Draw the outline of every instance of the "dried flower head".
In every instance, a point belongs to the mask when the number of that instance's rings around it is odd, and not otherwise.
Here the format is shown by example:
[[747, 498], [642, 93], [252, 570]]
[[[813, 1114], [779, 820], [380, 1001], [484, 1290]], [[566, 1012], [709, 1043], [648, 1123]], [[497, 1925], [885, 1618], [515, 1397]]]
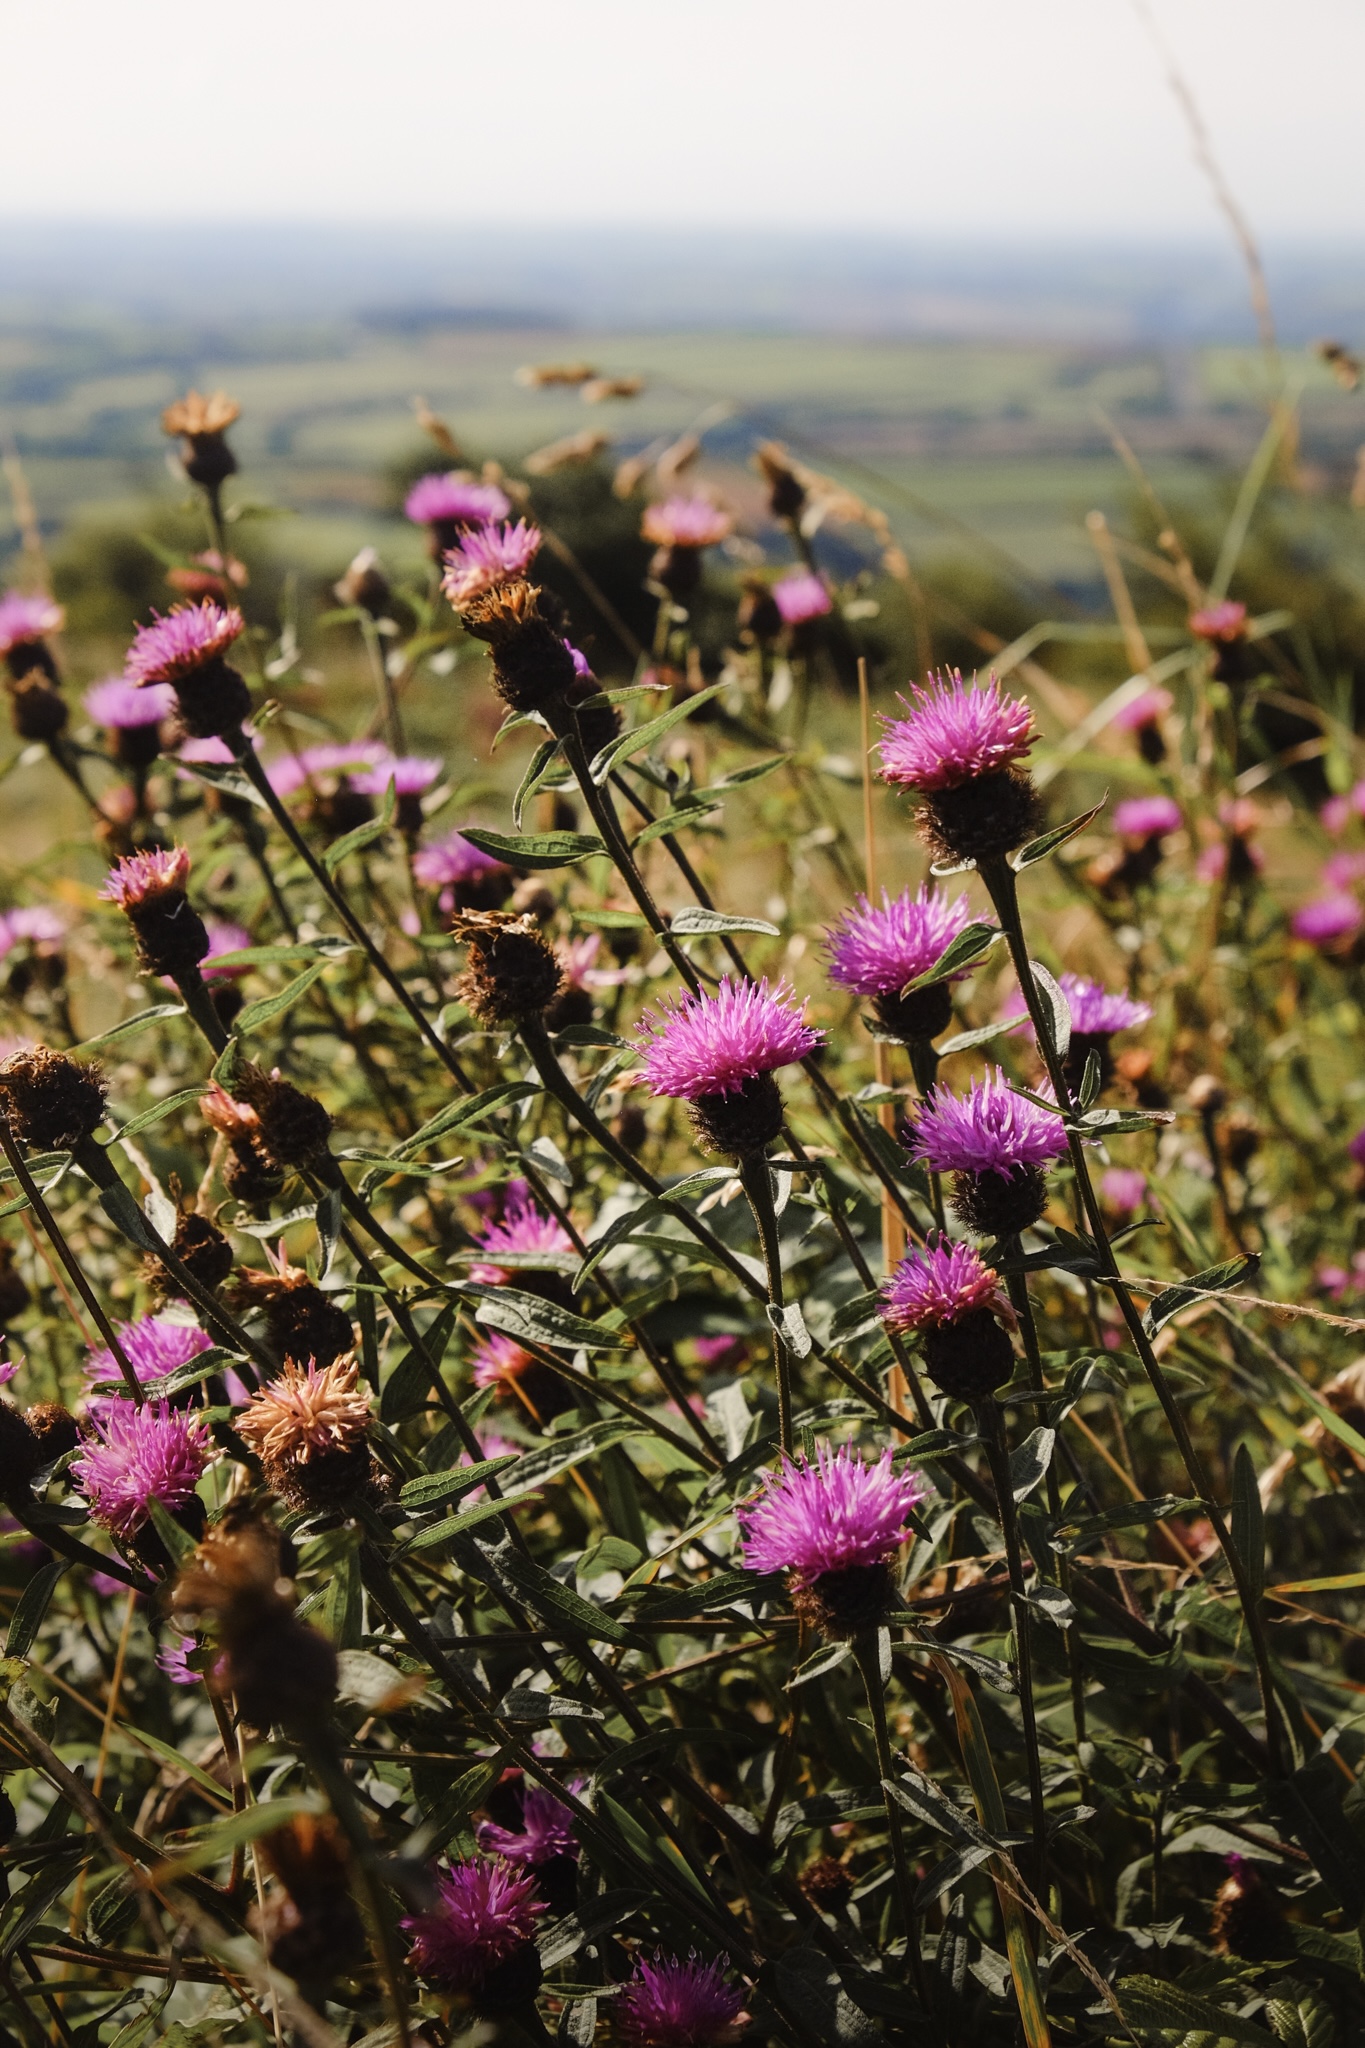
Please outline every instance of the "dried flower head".
[[310, 1360], [306, 1365], [286, 1358], [282, 1375], [257, 1392], [233, 1421], [239, 1433], [260, 1458], [271, 1488], [294, 1506], [325, 1506], [353, 1494], [369, 1482], [371, 1462], [368, 1440], [371, 1405], [370, 1389], [359, 1384], [359, 1367], [354, 1357], [343, 1357], [321, 1368]]
[[703, 1963], [694, 1951], [685, 1959], [656, 1952], [652, 1959], [638, 1958], [636, 1974], [616, 2001], [618, 2024], [625, 2039], [640, 2048], [709, 2048], [731, 2036], [743, 2011], [744, 1997], [719, 1961]]
[[209, 1670], [210, 1683], [220, 1696], [234, 1698], [243, 1720], [252, 1727], [314, 1728], [335, 1702], [337, 1655], [327, 1638], [296, 1618], [293, 1579], [286, 1573], [279, 1531], [249, 1508], [234, 1504], [199, 1545], [175, 1582], [172, 1606], [175, 1616], [213, 1621], [220, 1653]]
[[457, 984], [457, 992], [479, 1022], [490, 1025], [513, 1024], [542, 1014], [559, 990], [563, 979], [562, 966], [535, 926], [534, 917], [518, 917], [502, 911], [457, 911], [451, 926], [453, 936], [468, 947], [468, 967]]
[[411, 1939], [410, 1964], [416, 1974], [441, 1990], [478, 1991], [493, 1971], [532, 1945], [537, 1919], [544, 1909], [533, 1876], [497, 1859], [471, 1858], [435, 1875], [435, 1902], [429, 1911], [403, 1919], [401, 1926]]
[[477, 528], [463, 534], [457, 546], [446, 552], [442, 588], [455, 610], [495, 587], [524, 577], [539, 550], [543, 536], [538, 528], [523, 519], [513, 525], [508, 523]]
[[90, 1419], [94, 1435], [71, 1469], [88, 1501], [92, 1517], [121, 1538], [131, 1538], [148, 1522], [154, 1500], [171, 1513], [187, 1506], [209, 1461], [212, 1446], [204, 1423], [162, 1401], [137, 1405], [130, 1401], [113, 1401]]
[[435, 526], [480, 527], [505, 519], [512, 508], [505, 492], [493, 484], [476, 482], [466, 475], [452, 472], [427, 474], [409, 490], [404, 506], [405, 515], [413, 524]]
[[97, 1064], [77, 1062], [65, 1054], [40, 1046], [20, 1048], [0, 1062], [0, 1106], [21, 1146], [36, 1151], [75, 1149], [92, 1135], [104, 1115], [107, 1084]]

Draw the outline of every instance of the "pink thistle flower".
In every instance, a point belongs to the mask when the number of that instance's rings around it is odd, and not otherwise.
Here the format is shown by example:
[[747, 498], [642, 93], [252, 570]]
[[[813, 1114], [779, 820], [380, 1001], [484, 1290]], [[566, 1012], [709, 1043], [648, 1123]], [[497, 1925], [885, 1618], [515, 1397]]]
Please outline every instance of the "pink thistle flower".
[[1225, 600], [1196, 611], [1188, 618], [1189, 629], [1194, 636], [1209, 642], [1232, 643], [1245, 638], [1247, 623], [1247, 606], [1239, 601]]
[[771, 594], [785, 625], [797, 628], [833, 611], [833, 601], [823, 581], [816, 575], [800, 572], [780, 579], [772, 586]]
[[139, 687], [155, 684], [172, 684], [222, 656], [244, 630], [244, 617], [237, 607], [223, 608], [209, 599], [200, 604], [174, 607], [168, 615], [153, 614], [153, 624], [139, 627], [125, 661], [124, 678]]
[[881, 908], [873, 908], [866, 896], [858, 896], [853, 907], [827, 933], [830, 980], [865, 997], [895, 992], [936, 965], [947, 948], [971, 920], [971, 907], [965, 893], [953, 899], [923, 884], [915, 895], [907, 890], [893, 900], [883, 889]]
[[199, 1683], [201, 1674], [190, 1667], [187, 1661], [189, 1655], [198, 1649], [196, 1637], [178, 1634], [157, 1650], [155, 1660], [158, 1669], [176, 1685], [191, 1685]]
[[984, 1307], [1013, 1326], [1015, 1319], [998, 1275], [969, 1244], [943, 1239], [911, 1251], [884, 1283], [881, 1292], [883, 1320], [889, 1328], [902, 1333], [951, 1324]]
[[[1073, 973], [1063, 973], [1058, 983], [1067, 999], [1074, 1035], [1086, 1038], [1104, 1038], [1149, 1022], [1154, 1014], [1150, 1005], [1130, 998], [1121, 993], [1107, 991], [1101, 984]], [[1005, 1006], [1003, 1015], [1021, 1017], [1019, 1031], [1032, 1033], [1033, 1027], [1027, 1016], [1024, 994], [1016, 987]]]
[[1174, 700], [1170, 692], [1161, 687], [1153, 687], [1141, 693], [1115, 713], [1110, 723], [1116, 731], [1136, 732], [1145, 726], [1155, 724], [1173, 708]]
[[506, 518], [511, 509], [510, 501], [497, 485], [479, 483], [452, 473], [430, 473], [419, 480], [408, 493], [404, 507], [406, 517], [415, 524], [481, 526]]
[[1365, 921], [1365, 913], [1355, 898], [1343, 892], [1333, 892], [1311, 899], [1296, 910], [1291, 918], [1291, 929], [1295, 937], [1324, 950], [1333, 950], [1355, 935]]
[[479, 1858], [453, 1864], [435, 1878], [436, 1901], [430, 1911], [405, 1918], [400, 1924], [412, 1940], [409, 1961], [416, 1974], [442, 1990], [475, 1990], [490, 1971], [530, 1942], [543, 1907], [533, 1876], [501, 1861]]
[[802, 1456], [784, 1461], [779, 1475], [764, 1474], [762, 1492], [737, 1511], [745, 1567], [756, 1572], [789, 1571], [797, 1583], [808, 1584], [826, 1573], [888, 1562], [901, 1541], [911, 1512], [925, 1493], [919, 1474], [894, 1471], [890, 1448], [869, 1464], [845, 1445], [835, 1451], [820, 1443], [813, 1464]]
[[[212, 1347], [212, 1338], [198, 1325], [167, 1315], [152, 1314], [118, 1327], [119, 1340], [140, 1384], [146, 1386], [187, 1365], [192, 1359]], [[83, 1376], [87, 1409], [94, 1414], [108, 1407], [126, 1387], [121, 1370], [110, 1349], [101, 1347], [89, 1351]]]
[[[531, 1198], [525, 1182], [513, 1181], [508, 1186], [502, 1218], [486, 1227], [479, 1237], [480, 1249], [494, 1255], [499, 1251], [520, 1254], [545, 1253], [555, 1255], [574, 1252], [572, 1241], [557, 1218], [544, 1215]], [[496, 1286], [515, 1282], [516, 1269], [506, 1269], [491, 1261], [470, 1267], [470, 1280]]]
[[522, 1793], [520, 1830], [509, 1829], [487, 1820], [477, 1825], [475, 1838], [478, 1848], [485, 1853], [501, 1856], [506, 1862], [530, 1870], [561, 1856], [578, 1858], [579, 1845], [574, 1834], [572, 1810], [540, 1785], [527, 1784]]
[[1109, 1168], [1101, 1177], [1099, 1186], [1102, 1199], [1111, 1210], [1122, 1216], [1134, 1215], [1144, 1202], [1147, 1192], [1147, 1178], [1139, 1169]]
[[242, 964], [220, 965], [214, 964], [223, 956], [249, 949], [252, 944], [251, 934], [243, 927], [232, 922], [208, 919], [205, 926], [209, 937], [209, 951], [199, 969], [205, 979], [236, 979], [250, 972], [250, 966]]
[[733, 521], [729, 514], [710, 500], [701, 496], [679, 494], [647, 507], [642, 518], [641, 532], [644, 539], [663, 549], [685, 548], [698, 550], [724, 541], [733, 529]]
[[572, 643], [565, 639], [564, 644], [572, 660], [576, 677], [581, 680], [596, 681], [595, 674], [586, 655]]
[[413, 858], [413, 874], [420, 885], [429, 889], [449, 887], [480, 876], [496, 873], [510, 874], [506, 864], [486, 853], [456, 830], [416, 852]]
[[[477, 1388], [508, 1388], [538, 1362], [511, 1338], [501, 1333], [493, 1332], [484, 1338], [475, 1351], [471, 1362], [473, 1382]], [[502, 1278], [486, 1284], [505, 1284], [508, 1277], [502, 1269], [476, 1268], [472, 1272], [497, 1271]]]
[[49, 634], [61, 631], [65, 618], [64, 609], [47, 596], [9, 591], [0, 596], [0, 655], [8, 655], [14, 648], [36, 644]]
[[209, 1461], [211, 1445], [205, 1426], [186, 1412], [171, 1408], [164, 1400], [139, 1406], [130, 1401], [114, 1401], [92, 1422], [96, 1435], [70, 1469], [88, 1499], [92, 1518], [126, 1540], [147, 1523], [153, 1500], [172, 1513], [188, 1504]]
[[17, 1361], [3, 1359], [0, 1363], [0, 1386], [5, 1385], [16, 1376], [19, 1370], [19, 1365]]
[[715, 1372], [739, 1365], [747, 1355], [747, 1347], [743, 1337], [736, 1334], [721, 1334], [712, 1336], [702, 1335], [693, 1340], [698, 1362], [706, 1372]]
[[1334, 836], [1340, 835], [1349, 822], [1352, 809], [1350, 798], [1345, 795], [1335, 795], [1325, 800], [1318, 813], [1318, 818], [1325, 831]]
[[1183, 821], [1178, 805], [1170, 798], [1163, 795], [1125, 800], [1116, 805], [1113, 816], [1114, 829], [1124, 838], [1142, 846], [1154, 839], [1159, 839], [1180, 829]]
[[1031, 709], [1022, 700], [1004, 694], [993, 675], [986, 686], [966, 685], [957, 670], [930, 678], [930, 687], [912, 686], [913, 704], [901, 699], [910, 715], [902, 720], [883, 719], [884, 734], [879, 744], [881, 778], [889, 784], [931, 792], [951, 788], [1006, 769], [1029, 752], [1034, 736]]
[[153, 898], [184, 892], [191, 866], [189, 850], [181, 845], [168, 849], [155, 849], [123, 857], [110, 872], [100, 893], [101, 899], [115, 904], [125, 910], [138, 907]]
[[912, 1156], [935, 1172], [1012, 1177], [1024, 1169], [1041, 1167], [1067, 1154], [1067, 1135], [1059, 1112], [1039, 1107], [1014, 1090], [998, 1068], [971, 1086], [964, 1097], [936, 1088], [926, 1100], [915, 1120]]
[[824, 1033], [804, 1023], [804, 1005], [784, 980], [770, 989], [766, 977], [756, 983], [725, 976], [714, 993], [683, 994], [642, 1015], [635, 1044], [645, 1058], [646, 1078], [653, 1094], [693, 1099], [736, 1092], [765, 1073], [801, 1060], [823, 1042]]
[[595, 932], [557, 944], [555, 951], [564, 969], [567, 987], [589, 989], [620, 986], [630, 978], [627, 969], [598, 968], [596, 964], [601, 948], [601, 934]]
[[443, 772], [444, 764], [440, 759], [413, 757], [396, 757], [382, 761], [349, 778], [353, 788], [365, 794], [382, 797], [392, 781], [398, 799], [419, 797], [434, 785]]
[[733, 2029], [743, 2010], [744, 1998], [718, 1961], [703, 1963], [693, 1951], [686, 1959], [656, 1953], [652, 1961], [639, 1958], [636, 1975], [615, 2003], [620, 2032], [638, 2048], [710, 2048]]
[[378, 768], [392, 759], [381, 742], [370, 741], [353, 742], [323, 742], [272, 762], [267, 770], [271, 786], [280, 797], [288, 797], [322, 777], [362, 768]]
[[446, 552], [442, 588], [455, 609], [496, 586], [524, 577], [542, 544], [541, 530], [523, 519], [514, 524], [491, 525], [466, 531], [457, 546]]
[[1328, 889], [1334, 891], [1345, 891], [1355, 887], [1365, 880], [1365, 852], [1339, 852], [1331, 856], [1324, 862], [1321, 872], [1321, 879]]
[[60, 915], [47, 906], [18, 906], [0, 915], [0, 959], [5, 958], [19, 943], [30, 942], [41, 948], [55, 946], [65, 938], [67, 924]]
[[141, 688], [118, 675], [96, 683], [85, 692], [82, 701], [87, 714], [96, 725], [112, 731], [137, 730], [156, 725], [169, 716], [175, 707], [175, 693], [168, 684], [156, 684]]

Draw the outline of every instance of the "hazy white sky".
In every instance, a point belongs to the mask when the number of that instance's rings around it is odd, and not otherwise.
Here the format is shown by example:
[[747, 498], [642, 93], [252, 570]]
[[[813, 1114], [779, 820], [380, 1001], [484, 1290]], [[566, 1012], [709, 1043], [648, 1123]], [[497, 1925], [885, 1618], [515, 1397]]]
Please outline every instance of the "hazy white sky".
[[[1154, 49], [1131, 0], [224, 0], [206, 7], [167, 0], [0, 0], [0, 52], [11, 83], [0, 138], [0, 211], [9, 215], [388, 218], [768, 224], [939, 232], [1059, 234], [1209, 232], [1217, 221]], [[1365, 61], [1365, 0], [1150, 0], [1162, 30], [1196, 91], [1230, 180], [1259, 229], [1269, 234], [1365, 232], [1359, 140]]]

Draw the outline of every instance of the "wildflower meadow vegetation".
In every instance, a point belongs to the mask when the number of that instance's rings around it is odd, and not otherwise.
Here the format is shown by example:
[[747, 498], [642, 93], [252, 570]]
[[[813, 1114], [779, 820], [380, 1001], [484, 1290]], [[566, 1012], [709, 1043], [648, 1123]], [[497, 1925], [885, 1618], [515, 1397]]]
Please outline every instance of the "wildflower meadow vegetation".
[[128, 608], [117, 643], [79, 629], [32, 530], [0, 609], [12, 728], [0, 936], [0, 1502], [0, 2040], [7, 2044], [637, 2043], [637, 2048], [1151, 2041], [1321, 2048], [1362, 2039], [1365, 1332], [1365, 764], [1361, 598], [1350, 574], [1281, 523], [1297, 500], [1294, 407], [1275, 398], [1260, 449], [1217, 513], [1163, 507], [1132, 452], [1132, 530], [1091, 522], [1111, 609], [996, 633], [926, 591], [877, 507], [756, 436], [742, 505], [681, 442], [626, 463], [593, 529], [563, 481], [602, 465], [591, 435], [521, 467], [467, 464], [439, 418], [404, 490], [426, 568], [386, 561], [384, 532], [315, 599], [250, 567], [230, 397], [190, 393], [163, 416], [182, 465], [181, 543], [139, 542], [160, 600]]

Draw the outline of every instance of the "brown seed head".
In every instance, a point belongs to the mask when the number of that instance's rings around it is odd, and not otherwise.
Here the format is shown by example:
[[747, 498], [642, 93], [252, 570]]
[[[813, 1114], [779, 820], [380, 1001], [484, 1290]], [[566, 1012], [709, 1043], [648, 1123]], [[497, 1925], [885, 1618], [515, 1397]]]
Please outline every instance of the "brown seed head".
[[36, 666], [18, 679], [8, 681], [12, 707], [12, 722], [16, 735], [25, 741], [46, 743], [62, 732], [68, 722], [69, 712], [67, 704], [49, 677]]
[[237, 1431], [264, 1461], [300, 1465], [328, 1451], [349, 1450], [364, 1440], [369, 1426], [371, 1399], [369, 1388], [359, 1384], [359, 1365], [352, 1355], [319, 1369], [312, 1360], [306, 1365], [286, 1359], [282, 1376], [252, 1396], [247, 1408], [234, 1419]]
[[480, 1021], [488, 1025], [511, 1024], [542, 1014], [558, 993], [564, 978], [562, 964], [536, 929], [533, 917], [516, 917], [504, 912], [457, 912], [452, 922], [452, 935], [468, 947], [468, 967], [456, 987], [461, 998]]
[[107, 1085], [101, 1069], [92, 1063], [80, 1063], [59, 1052], [40, 1046], [18, 1050], [0, 1064], [0, 1109], [6, 1115], [17, 1140], [26, 1149], [39, 1151], [73, 1149], [89, 1138], [104, 1116]]

